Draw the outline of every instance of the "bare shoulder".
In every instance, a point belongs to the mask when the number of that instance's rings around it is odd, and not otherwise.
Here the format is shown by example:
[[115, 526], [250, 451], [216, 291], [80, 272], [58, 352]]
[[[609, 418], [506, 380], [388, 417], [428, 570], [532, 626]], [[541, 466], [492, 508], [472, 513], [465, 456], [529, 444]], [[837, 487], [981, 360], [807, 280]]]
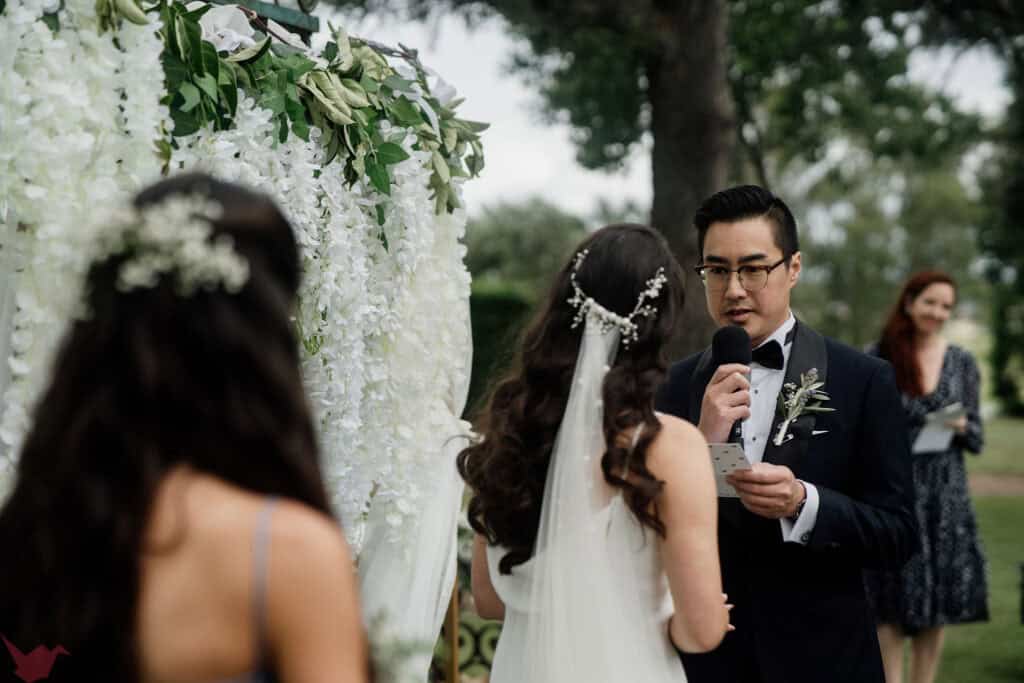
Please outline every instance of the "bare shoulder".
[[700, 431], [691, 423], [675, 416], [658, 413], [657, 416], [662, 428], [648, 449], [647, 462], [649, 468], [658, 478], [663, 478], [695, 466], [700, 466], [708, 463], [708, 449], [706, 441]]
[[297, 569], [312, 570], [335, 567], [351, 563], [351, 555], [340, 525], [331, 517], [300, 502], [291, 500], [280, 500], [275, 510], [270, 529], [270, 536], [274, 559], [286, 566], [294, 564]]

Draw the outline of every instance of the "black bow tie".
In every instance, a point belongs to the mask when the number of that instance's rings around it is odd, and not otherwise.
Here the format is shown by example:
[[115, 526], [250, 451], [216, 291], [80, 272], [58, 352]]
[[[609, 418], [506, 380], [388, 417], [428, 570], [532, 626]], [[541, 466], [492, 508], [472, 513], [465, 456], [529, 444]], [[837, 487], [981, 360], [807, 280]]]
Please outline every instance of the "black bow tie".
[[782, 347], [777, 340], [772, 340], [752, 350], [752, 362], [755, 362], [766, 368], [780, 370], [784, 368], [785, 361]]

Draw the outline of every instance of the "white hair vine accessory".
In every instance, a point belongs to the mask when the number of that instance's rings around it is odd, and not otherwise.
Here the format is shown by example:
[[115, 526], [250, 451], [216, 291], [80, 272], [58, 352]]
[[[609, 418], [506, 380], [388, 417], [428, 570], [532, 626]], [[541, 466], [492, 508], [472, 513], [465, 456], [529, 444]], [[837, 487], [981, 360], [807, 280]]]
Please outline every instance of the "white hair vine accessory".
[[200, 289], [211, 290], [222, 287], [231, 294], [240, 291], [249, 277], [249, 263], [234, 250], [231, 236], [221, 235], [211, 239], [213, 231], [210, 223], [223, 215], [223, 207], [217, 202], [203, 195], [176, 194], [144, 207], [119, 207], [103, 218], [97, 230], [96, 251], [92, 259], [93, 264], [119, 254], [127, 254], [125, 261], [120, 265], [116, 285], [119, 291], [126, 292], [141, 288], [151, 288], [157, 285], [162, 274], [174, 274], [178, 292], [183, 296], [190, 296]]
[[603, 333], [617, 327], [621, 334], [621, 342], [624, 347], [639, 339], [639, 328], [634, 319], [653, 316], [657, 313], [657, 308], [651, 304], [645, 304], [645, 300], [657, 298], [663, 286], [668, 280], [664, 267], [659, 267], [654, 276], [646, 281], [646, 288], [639, 296], [633, 311], [627, 316], [621, 316], [607, 309], [583, 292], [578, 283], [576, 276], [590, 250], [584, 249], [576, 254], [570, 276], [570, 280], [574, 293], [567, 302], [577, 310], [570, 328], [575, 328], [588, 316], [594, 317], [600, 324]]

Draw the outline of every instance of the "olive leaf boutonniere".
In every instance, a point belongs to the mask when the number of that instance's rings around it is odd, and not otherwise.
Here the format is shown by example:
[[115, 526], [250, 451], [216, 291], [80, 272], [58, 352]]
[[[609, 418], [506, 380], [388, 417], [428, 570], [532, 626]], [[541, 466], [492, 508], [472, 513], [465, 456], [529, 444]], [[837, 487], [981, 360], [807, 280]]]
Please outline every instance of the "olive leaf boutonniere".
[[817, 368], [811, 368], [808, 372], [800, 375], [800, 387], [792, 382], [787, 382], [779, 396], [779, 413], [784, 417], [773, 440], [775, 446], [780, 446], [785, 442], [787, 433], [793, 422], [802, 415], [811, 413], [834, 412], [834, 409], [822, 405], [831, 399], [828, 394], [820, 389], [825, 385], [818, 378]]

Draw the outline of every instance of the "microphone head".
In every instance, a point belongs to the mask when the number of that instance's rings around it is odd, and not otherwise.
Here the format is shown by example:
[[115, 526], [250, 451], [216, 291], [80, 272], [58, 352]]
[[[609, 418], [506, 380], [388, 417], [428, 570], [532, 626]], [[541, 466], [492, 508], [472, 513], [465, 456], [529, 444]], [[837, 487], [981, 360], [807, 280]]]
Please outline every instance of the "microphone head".
[[734, 325], [727, 325], [717, 330], [712, 339], [712, 349], [713, 359], [716, 365], [735, 363], [750, 365], [752, 356], [751, 340], [746, 330], [742, 327]]

